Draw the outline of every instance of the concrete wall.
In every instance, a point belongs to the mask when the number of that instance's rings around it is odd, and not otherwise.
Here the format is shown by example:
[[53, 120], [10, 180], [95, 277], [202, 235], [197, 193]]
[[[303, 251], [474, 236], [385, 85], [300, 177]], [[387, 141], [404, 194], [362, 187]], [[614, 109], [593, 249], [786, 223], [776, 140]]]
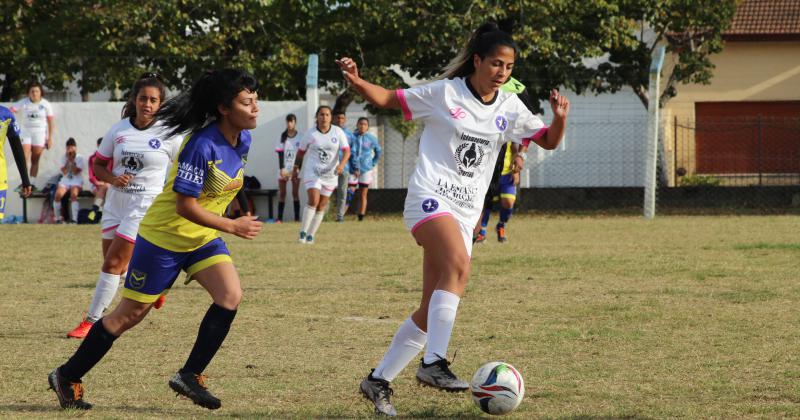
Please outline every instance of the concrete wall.
[[[68, 102], [66, 103], [53, 103], [55, 118], [54, 146], [52, 150], [46, 150], [42, 156], [37, 186], [42, 187], [49, 177], [58, 173], [58, 160], [64, 153], [66, 140], [70, 137], [75, 138], [78, 144], [78, 152], [87, 157], [94, 152], [97, 138], [102, 137], [109, 128], [120, 119], [120, 112], [123, 104], [119, 102]], [[277, 188], [277, 155], [274, 151], [275, 142], [285, 127], [285, 114], [294, 113], [298, 116], [299, 123], [306, 120], [305, 101], [284, 101], [282, 102], [259, 102], [260, 110], [258, 127], [252, 131], [253, 140], [246, 171], [246, 175], [254, 175], [262, 182], [262, 188]], [[6, 143], [5, 152], [7, 159], [10, 190], [20, 184], [19, 172], [16, 167], [9, 147]], [[6, 215], [22, 215], [22, 201], [17, 194], [9, 192]], [[36, 220], [41, 209], [41, 200], [29, 200], [28, 219]], [[84, 179], [84, 187], [89, 188], [88, 175]], [[288, 206], [288, 218], [292, 215], [291, 206]], [[301, 132], [306, 129], [302, 124], [297, 128]]]

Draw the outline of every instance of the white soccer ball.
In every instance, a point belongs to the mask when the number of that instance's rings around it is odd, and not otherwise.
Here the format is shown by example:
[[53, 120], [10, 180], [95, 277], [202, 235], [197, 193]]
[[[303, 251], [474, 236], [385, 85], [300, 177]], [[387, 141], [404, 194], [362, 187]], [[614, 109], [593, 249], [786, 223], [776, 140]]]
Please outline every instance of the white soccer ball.
[[474, 375], [470, 385], [473, 400], [478, 407], [486, 413], [494, 415], [501, 415], [509, 413], [518, 407], [524, 396], [524, 382], [522, 376], [512, 365], [501, 362], [489, 362], [480, 367]]

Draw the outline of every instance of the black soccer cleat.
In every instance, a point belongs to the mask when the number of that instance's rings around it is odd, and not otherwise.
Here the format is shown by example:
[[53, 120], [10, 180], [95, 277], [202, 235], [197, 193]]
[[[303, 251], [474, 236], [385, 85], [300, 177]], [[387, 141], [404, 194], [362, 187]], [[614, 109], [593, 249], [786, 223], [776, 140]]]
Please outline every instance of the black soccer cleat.
[[221, 400], [216, 397], [209, 392], [205, 384], [206, 375], [197, 375], [193, 373], [179, 371], [170, 379], [169, 384], [170, 388], [178, 394], [186, 397], [193, 401], [194, 404], [213, 410], [217, 409], [221, 407]]
[[83, 400], [83, 388], [82, 381], [73, 382], [62, 376], [58, 367], [48, 375], [48, 380], [50, 387], [56, 393], [60, 406], [65, 409], [71, 409], [88, 410], [92, 408], [91, 404]]
[[363, 396], [374, 404], [375, 412], [378, 415], [394, 417], [397, 413], [390, 400], [393, 391], [390, 387], [388, 381], [372, 377], [373, 369], [369, 375], [360, 383], [360, 390]]
[[469, 388], [469, 384], [459, 379], [449, 368], [450, 362], [443, 358], [441, 358], [430, 364], [426, 364], [423, 359], [420, 363], [416, 376], [417, 381], [423, 385], [434, 387], [450, 392], [460, 392], [465, 391]]

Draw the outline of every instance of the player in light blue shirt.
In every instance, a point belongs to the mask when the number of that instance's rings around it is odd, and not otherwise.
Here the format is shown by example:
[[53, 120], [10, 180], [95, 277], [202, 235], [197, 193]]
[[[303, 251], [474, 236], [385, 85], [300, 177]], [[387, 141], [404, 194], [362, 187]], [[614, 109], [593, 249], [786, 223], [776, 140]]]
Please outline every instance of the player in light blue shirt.
[[359, 190], [360, 204], [359, 202], [358, 221], [363, 221], [367, 206], [367, 196], [369, 187], [375, 179], [376, 164], [378, 164], [382, 151], [378, 139], [373, 135], [368, 132], [369, 126], [369, 120], [365, 117], [360, 117], [357, 123], [357, 130], [354, 135], [355, 139], [351, 142], [351, 159], [350, 157], [351, 174], [349, 185], [353, 191], [357, 185]]

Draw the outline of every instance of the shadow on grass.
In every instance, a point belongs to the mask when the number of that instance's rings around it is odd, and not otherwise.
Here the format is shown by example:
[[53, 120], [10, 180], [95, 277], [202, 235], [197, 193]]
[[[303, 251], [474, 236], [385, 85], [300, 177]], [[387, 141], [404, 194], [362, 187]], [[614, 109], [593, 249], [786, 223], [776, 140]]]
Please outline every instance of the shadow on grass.
[[637, 414], [615, 415], [597, 415], [587, 414], [585, 415], [580, 415], [566, 416], [553, 418], [553, 419], [564, 420], [651, 420], [655, 418]]

